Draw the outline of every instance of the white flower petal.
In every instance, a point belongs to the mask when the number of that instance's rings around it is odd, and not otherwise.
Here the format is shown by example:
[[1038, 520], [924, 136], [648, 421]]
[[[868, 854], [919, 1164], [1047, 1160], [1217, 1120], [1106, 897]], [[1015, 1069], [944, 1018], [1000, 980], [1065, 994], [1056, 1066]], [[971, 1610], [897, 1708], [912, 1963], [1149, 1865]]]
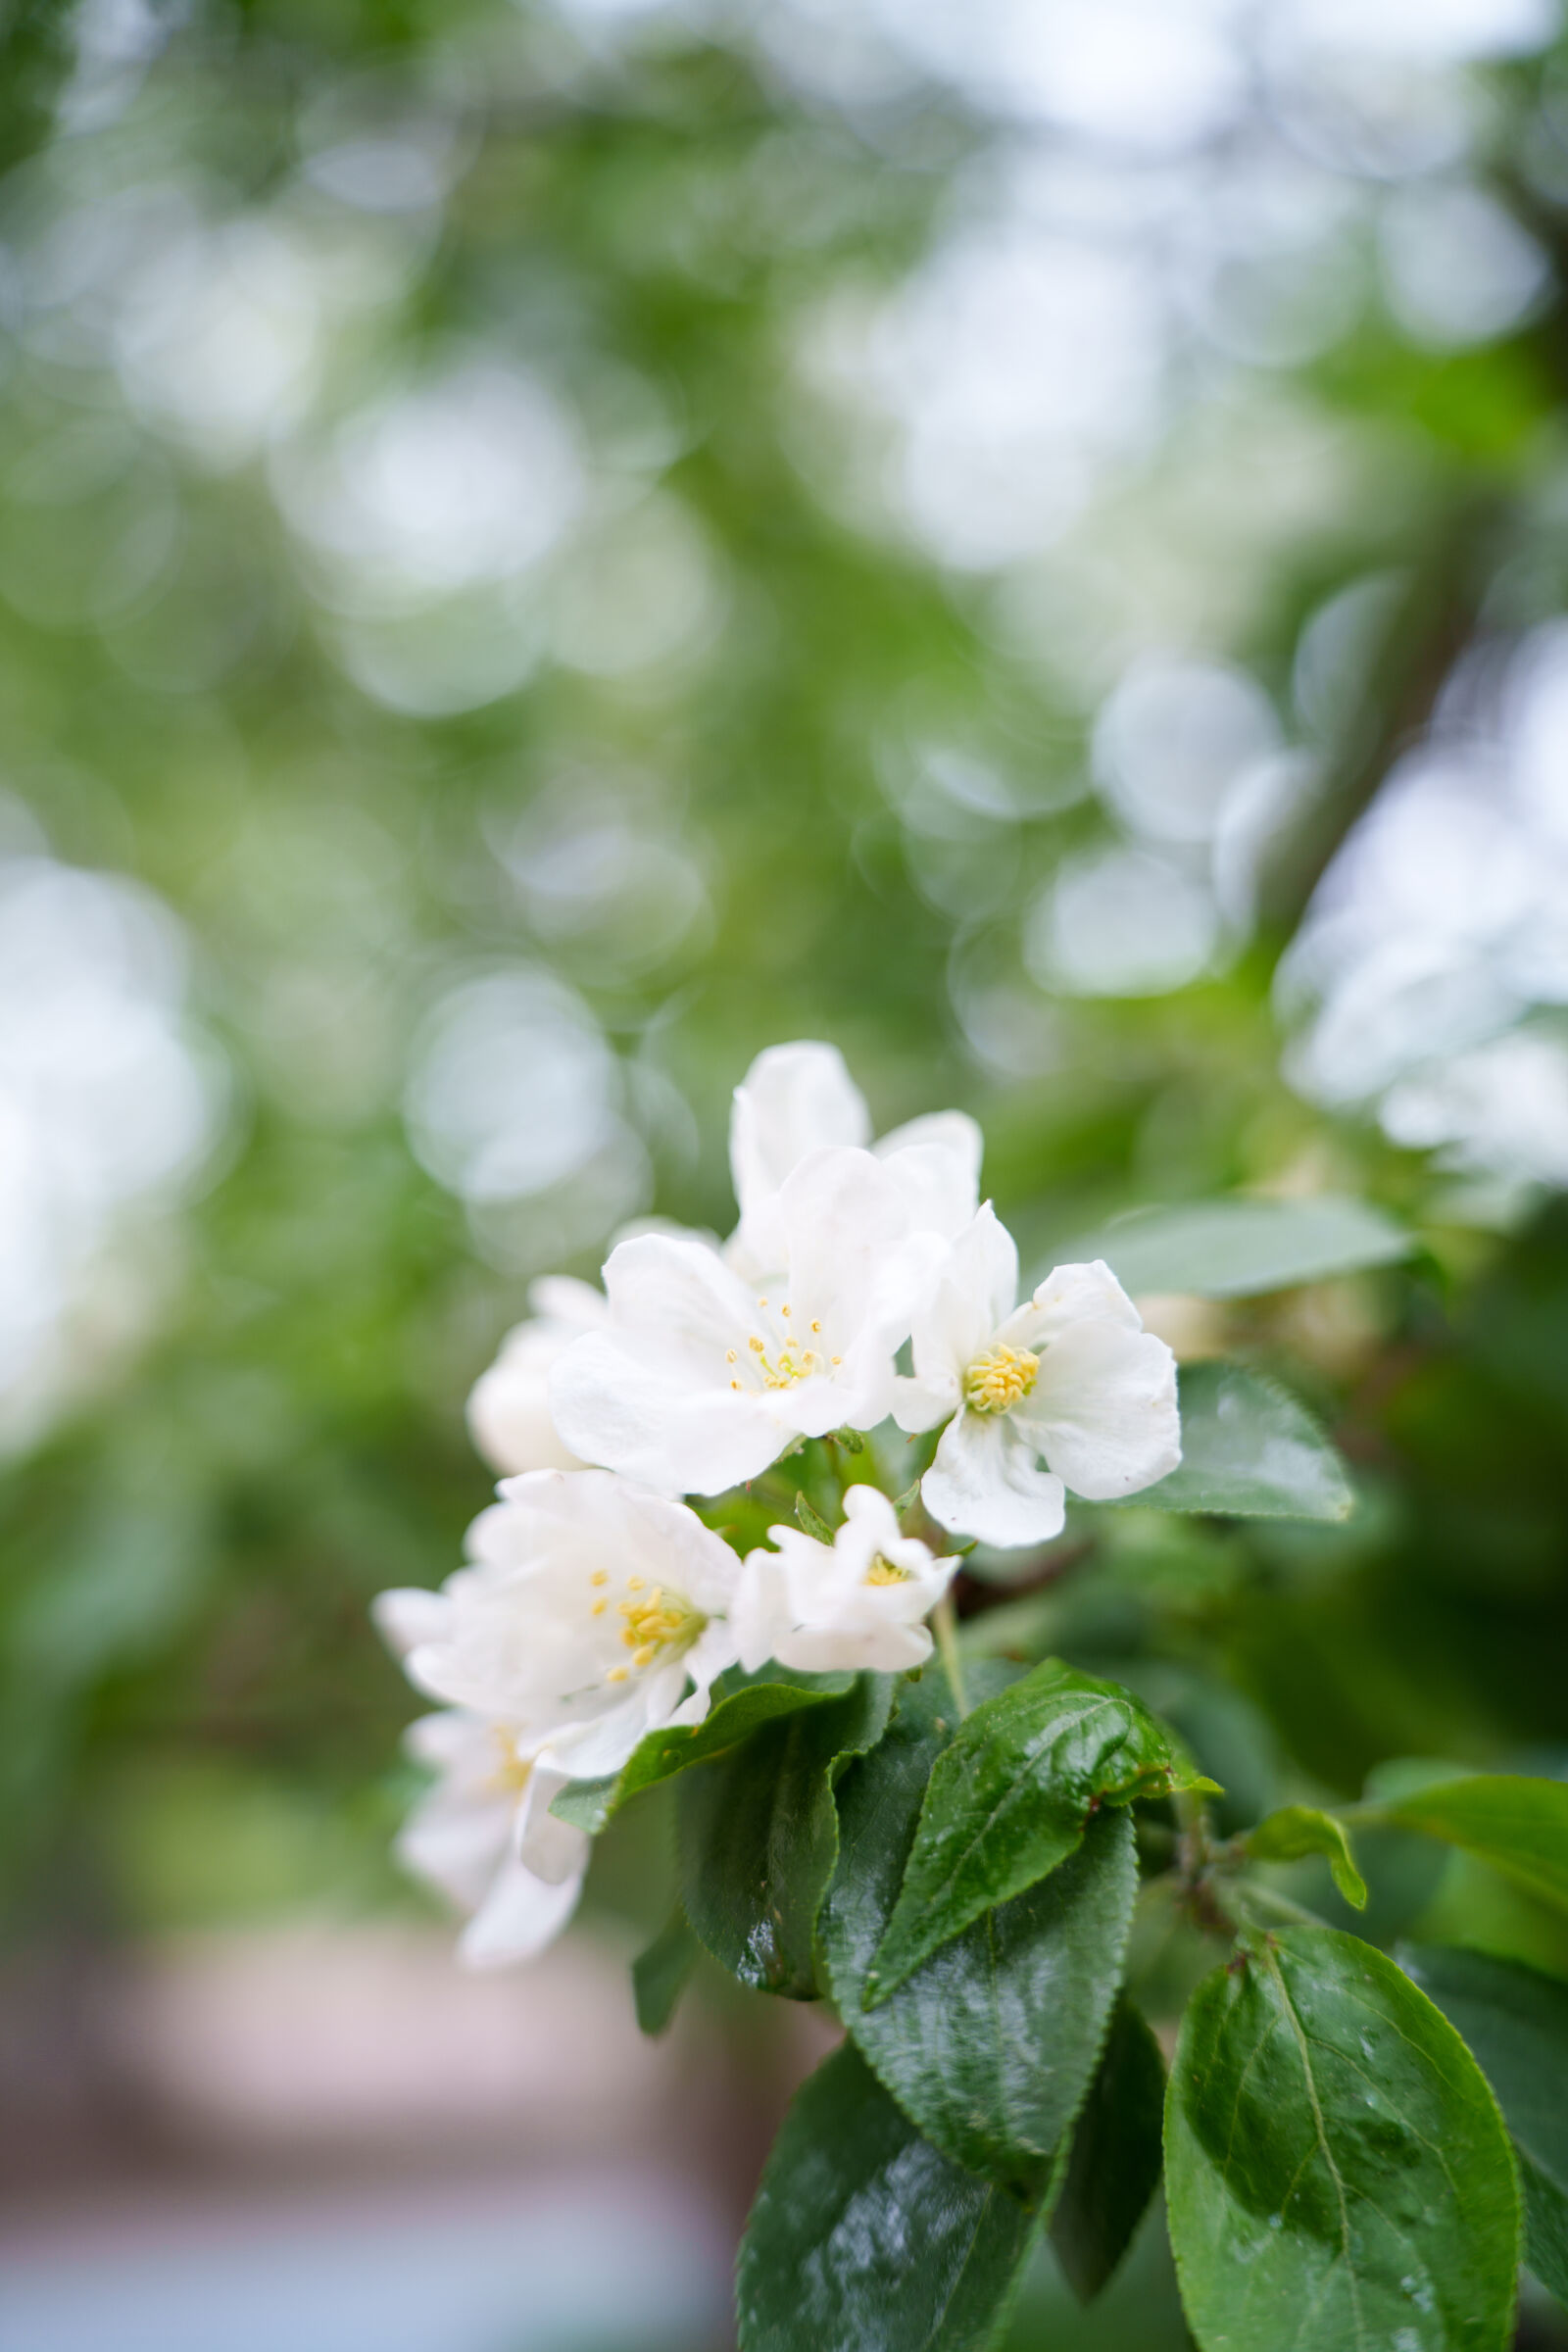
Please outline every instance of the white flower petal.
[[466, 1418], [471, 1440], [481, 1456], [503, 1474], [514, 1474], [542, 1467], [574, 1468], [582, 1463], [559, 1436], [550, 1407], [548, 1383], [551, 1369], [576, 1334], [546, 1322], [519, 1326], [508, 1335], [498, 1359], [477, 1380], [467, 1399]]
[[466, 1967], [484, 1969], [521, 1962], [538, 1956], [566, 1927], [581, 1897], [582, 1872], [552, 1885], [538, 1878], [516, 1859], [509, 1859], [501, 1868], [484, 1902], [474, 1914], [459, 1942], [459, 1956]]
[[393, 1589], [376, 1595], [369, 1606], [374, 1625], [395, 1656], [405, 1661], [416, 1648], [443, 1638], [447, 1630], [451, 1603], [446, 1593], [420, 1589]]
[[535, 1878], [556, 1886], [572, 1878], [580, 1879], [586, 1867], [590, 1843], [583, 1831], [554, 1815], [550, 1809], [556, 1796], [568, 1785], [565, 1776], [541, 1762], [532, 1769], [517, 1806], [513, 1847], [514, 1855]]
[[639, 1338], [670, 1367], [680, 1366], [693, 1378], [711, 1378], [737, 1332], [746, 1330], [752, 1310], [752, 1293], [705, 1241], [689, 1235], [645, 1233], [618, 1244], [604, 1267], [609, 1315], [607, 1328], [613, 1336]]
[[535, 1319], [553, 1322], [579, 1331], [601, 1328], [608, 1320], [609, 1310], [605, 1295], [597, 1286], [573, 1277], [547, 1276], [536, 1279], [529, 1288], [529, 1303]]
[[[897, 1134], [905, 1140], [885, 1139], [875, 1147], [875, 1154], [897, 1179], [907, 1205], [911, 1229], [936, 1231], [944, 1240], [954, 1240], [975, 1214], [978, 1199], [978, 1130], [962, 1114], [952, 1112], [913, 1122]], [[948, 1122], [954, 1122], [957, 1131], [972, 1130], [975, 1144], [971, 1149], [965, 1139], [956, 1150], [948, 1138]]]
[[763, 1395], [754, 1392], [734, 1393], [724, 1386], [680, 1386], [663, 1370], [627, 1350], [614, 1339], [593, 1335], [574, 1344], [554, 1370], [551, 1395], [557, 1425], [580, 1452], [664, 1494], [718, 1494], [759, 1475], [776, 1458], [793, 1434]]
[[1071, 1325], [1046, 1348], [1033, 1391], [1011, 1416], [1035, 1443], [1069, 1489], [1093, 1501], [1118, 1498], [1152, 1484], [1176, 1467], [1181, 1457], [1175, 1359], [1166, 1344], [1151, 1334], [1108, 1321], [1087, 1321]]
[[1143, 1327], [1135, 1305], [1104, 1261], [1057, 1266], [1037, 1288], [1031, 1300], [1018, 1310], [1016, 1321], [1026, 1336], [1013, 1342], [1040, 1352], [1070, 1327], [1085, 1320], [1103, 1320], [1137, 1331]]
[[950, 1424], [940, 1441], [934, 1463], [921, 1482], [922, 1498], [933, 1516], [945, 1527], [1003, 1548], [1047, 1542], [1059, 1533], [1064, 1523], [1065, 1501], [1061, 1477], [1038, 1468], [1029, 1445], [1004, 1415], [985, 1416], [965, 1411]]
[[878, 1156], [885, 1157], [906, 1149], [935, 1147], [946, 1152], [957, 1163], [971, 1195], [965, 1216], [973, 1215], [983, 1156], [983, 1134], [977, 1122], [966, 1113], [952, 1109], [941, 1112], [922, 1114], [881, 1137], [872, 1148]]
[[963, 1371], [996, 1341], [999, 1329], [1012, 1309], [1017, 1284], [1017, 1247], [987, 1201], [951, 1247], [928, 1301], [915, 1316], [912, 1330], [913, 1379], [900, 1381], [892, 1408], [901, 1427], [912, 1431], [934, 1427], [961, 1404]]
[[394, 1851], [405, 1868], [439, 1890], [462, 1909], [472, 1911], [483, 1899], [511, 1846], [516, 1799], [504, 1794], [479, 1801], [437, 1788], [415, 1808], [396, 1838]]
[[862, 1631], [793, 1629], [782, 1636], [773, 1654], [781, 1664], [802, 1672], [905, 1671], [922, 1664], [932, 1653], [932, 1638], [924, 1625], [906, 1626], [890, 1621]]
[[[845, 1497], [846, 1519], [829, 1545], [784, 1524], [768, 1531], [775, 1549], [748, 1555], [734, 1619], [743, 1664], [753, 1671], [769, 1656], [801, 1671], [861, 1670], [896, 1671], [920, 1663], [930, 1652], [930, 1640], [920, 1621], [941, 1597], [958, 1563], [952, 1558], [936, 1561], [923, 1544], [902, 1535], [891, 1502], [879, 1490], [857, 1486]], [[871, 1573], [879, 1559], [904, 1572], [897, 1578], [872, 1580]]]
[[758, 1056], [733, 1098], [730, 1138], [731, 1171], [741, 1221], [730, 1247], [734, 1261], [751, 1274], [764, 1274], [782, 1264], [783, 1253], [777, 1196], [792, 1170], [808, 1152], [831, 1146], [864, 1146], [870, 1138], [870, 1122], [864, 1102], [836, 1048], [822, 1043], [801, 1042], [769, 1048]]

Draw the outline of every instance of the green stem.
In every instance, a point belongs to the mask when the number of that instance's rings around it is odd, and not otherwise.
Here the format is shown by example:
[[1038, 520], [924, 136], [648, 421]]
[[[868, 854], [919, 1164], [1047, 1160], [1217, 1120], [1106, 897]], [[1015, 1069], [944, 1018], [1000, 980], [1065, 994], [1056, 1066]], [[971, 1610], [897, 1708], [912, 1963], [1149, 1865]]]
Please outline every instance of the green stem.
[[954, 1602], [950, 1592], [938, 1602], [933, 1613], [933, 1625], [937, 1643], [960, 1722], [969, 1712], [957, 1643], [956, 1616]]
[[1322, 1927], [1328, 1925], [1320, 1916], [1271, 1887], [1251, 1880], [1231, 1886], [1227, 1891], [1230, 1899], [1245, 1908], [1255, 1907], [1288, 1924]]

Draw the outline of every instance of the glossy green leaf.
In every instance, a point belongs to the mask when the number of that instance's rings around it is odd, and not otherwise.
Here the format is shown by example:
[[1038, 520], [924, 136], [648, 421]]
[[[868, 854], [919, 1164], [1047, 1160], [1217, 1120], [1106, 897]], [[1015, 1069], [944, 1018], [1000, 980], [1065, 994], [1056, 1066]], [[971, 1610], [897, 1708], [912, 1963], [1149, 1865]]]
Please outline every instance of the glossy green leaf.
[[1246, 1517], [1270, 1517], [1338, 1521], [1348, 1517], [1355, 1500], [1340, 1454], [1304, 1407], [1281, 1386], [1252, 1371], [1229, 1363], [1202, 1363], [1184, 1368], [1179, 1377], [1183, 1460], [1176, 1470], [1115, 1508], [1149, 1508]]
[[1006, 2192], [968, 2174], [921, 2137], [849, 2044], [833, 2054], [800, 2091], [767, 2164], [738, 2259], [737, 2293], [740, 2352], [980, 2352], [993, 2342], [1012, 2298], [1038, 2227], [1038, 2218]]
[[682, 1900], [691, 1926], [709, 1951], [744, 1984], [790, 1997], [815, 1998], [814, 1937], [818, 1911], [838, 1853], [838, 1827], [831, 1788], [845, 1760], [874, 1746], [886, 1731], [894, 1692], [892, 1677], [868, 1674], [853, 1680], [847, 1692], [829, 1704], [802, 1708], [763, 1724], [739, 1745], [682, 1780], [679, 1822]]
[[631, 1965], [636, 2017], [641, 2032], [655, 2037], [666, 2030], [701, 1949], [682, 1911], [677, 1907], [668, 1923]]
[[1479, 2062], [1498, 2101], [1514, 2142], [1524, 2199], [1526, 2263], [1558, 2298], [1568, 2304], [1568, 1985], [1519, 1963], [1450, 1946], [1403, 1947], [1398, 1956], [1406, 1972], [1450, 2020]]
[[841, 1697], [854, 1687], [855, 1676], [844, 1673], [811, 1678], [760, 1678], [717, 1701], [701, 1724], [693, 1726], [668, 1725], [646, 1735], [617, 1776], [569, 1784], [555, 1799], [551, 1812], [595, 1836], [632, 1796], [696, 1765], [732, 1750], [761, 1725]]
[[1095, 2079], [1073, 2131], [1069, 2163], [1051, 2222], [1051, 2236], [1060, 2268], [1079, 2299], [1088, 2302], [1107, 2283], [1128, 2246], [1161, 2176], [1165, 2071], [1157, 2040], [1140, 2013], [1123, 1997], [1118, 2003]]
[[1199, 1986], [1185, 2018], [1168, 2086], [1165, 2134], [1170, 2230], [1187, 2316], [1203, 2352], [1504, 2352], [1511, 2335], [1519, 2230], [1518, 2198], [1507, 2135], [1487, 2082], [1453, 2028], [1388, 1957], [1354, 1937], [1331, 1929], [1294, 1929], [1255, 1940]]
[[1385, 1212], [1359, 1200], [1331, 1196], [1283, 1200], [1231, 1198], [1136, 1212], [1064, 1250], [1061, 1263], [1101, 1256], [1131, 1293], [1188, 1293], [1214, 1298], [1250, 1297], [1400, 1261], [1417, 1247], [1413, 1236]]
[[1129, 1691], [1052, 1659], [975, 1708], [935, 1762], [902, 1888], [867, 1981], [871, 2002], [883, 2000], [922, 1960], [987, 1911], [1042, 1880], [1077, 1848], [1094, 1808], [1167, 1794], [1175, 1788], [1213, 1787], [1196, 1774], [1173, 1738]]
[[[1132, 1821], [1127, 1810], [1107, 1808], [1094, 1819], [1076, 1853], [1044, 1882], [992, 1911], [929, 1957], [874, 2011], [863, 2008], [868, 1972], [895, 1905], [931, 1769], [953, 1735], [956, 1717], [944, 1676], [930, 1667], [918, 1686], [906, 1686], [898, 1715], [881, 1746], [847, 1772], [838, 1791], [842, 1857], [821, 1915], [821, 1943], [831, 1988], [847, 2026], [879, 2077], [929, 2138], [956, 2161], [1030, 2195], [1038, 2196], [1094, 2076], [1119, 1981], [1137, 1883]], [[978, 1688], [996, 1690], [1002, 1668], [980, 1665]]]
[[1568, 1783], [1518, 1776], [1474, 1775], [1411, 1791], [1386, 1804], [1387, 1818], [1397, 1824], [1466, 1849], [1541, 1897], [1568, 1909]]
[[1245, 1843], [1252, 1859], [1290, 1861], [1320, 1853], [1328, 1859], [1335, 1885], [1342, 1896], [1357, 1910], [1365, 1909], [1368, 1897], [1367, 1885], [1356, 1868], [1346, 1828], [1338, 1819], [1316, 1808], [1294, 1803], [1277, 1809], [1248, 1835]]

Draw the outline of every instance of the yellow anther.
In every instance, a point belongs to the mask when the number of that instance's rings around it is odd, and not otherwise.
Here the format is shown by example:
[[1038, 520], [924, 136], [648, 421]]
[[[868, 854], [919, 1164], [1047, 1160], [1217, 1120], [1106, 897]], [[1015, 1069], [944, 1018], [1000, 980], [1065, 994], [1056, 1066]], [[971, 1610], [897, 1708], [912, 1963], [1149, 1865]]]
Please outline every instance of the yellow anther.
[[1038, 1373], [1040, 1359], [1030, 1351], [1002, 1345], [972, 1360], [963, 1377], [965, 1402], [977, 1413], [1006, 1412], [1033, 1390]]
[[787, 1319], [791, 1316], [792, 1310], [790, 1304], [786, 1303], [781, 1306], [780, 1312], [782, 1316]]
[[841, 1355], [834, 1354], [830, 1358], [830, 1364], [835, 1367], [840, 1366], [843, 1360]]
[[895, 1564], [879, 1553], [873, 1559], [863, 1579], [865, 1585], [879, 1587], [902, 1584], [910, 1580], [910, 1572]]
[[657, 1656], [659, 1644], [649, 1643], [638, 1648], [633, 1657], [633, 1665], [638, 1668], [645, 1668]]
[[601, 1598], [592, 1604], [590, 1614], [596, 1618], [606, 1613], [609, 1605], [607, 1600]]
[[618, 1684], [627, 1681], [630, 1675], [630, 1669], [625, 1666], [618, 1665], [607, 1670], [606, 1680], [611, 1683]]
[[758, 1301], [759, 1308], [766, 1309], [768, 1302], [767, 1298], [760, 1298]]
[[737, 1351], [733, 1348], [726, 1350], [726, 1361], [733, 1364], [738, 1360]]
[[602, 1569], [593, 1571], [589, 1580], [591, 1585], [596, 1588], [601, 1588], [605, 1586], [611, 1581], [609, 1572]]
[[762, 1354], [764, 1350], [764, 1345], [761, 1339], [754, 1335], [749, 1340], [748, 1344], [751, 1350], [758, 1354]]
[[636, 1576], [629, 1576], [626, 1581], [626, 1588], [629, 1592], [638, 1592], [645, 1589], [646, 1580]]
[[813, 1320], [810, 1325], [810, 1329], [813, 1334], [820, 1334], [821, 1328], [820, 1320]]

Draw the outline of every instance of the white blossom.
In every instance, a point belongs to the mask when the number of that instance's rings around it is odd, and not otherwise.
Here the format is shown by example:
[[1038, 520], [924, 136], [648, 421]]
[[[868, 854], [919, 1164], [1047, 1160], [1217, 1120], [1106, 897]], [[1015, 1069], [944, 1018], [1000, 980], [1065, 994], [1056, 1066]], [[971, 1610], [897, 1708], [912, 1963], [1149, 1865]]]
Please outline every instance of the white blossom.
[[987, 1203], [958, 1242], [912, 1334], [913, 1380], [901, 1382], [895, 1413], [905, 1429], [929, 1428], [951, 1415], [920, 1492], [927, 1507], [941, 1525], [1004, 1547], [1048, 1541], [1063, 1526], [1066, 1489], [1092, 1501], [1118, 1498], [1151, 1485], [1175, 1468], [1181, 1457], [1174, 1355], [1164, 1342], [1144, 1330], [1137, 1310], [1103, 1262], [1057, 1267], [1016, 1310], [1017, 1249]]
[[714, 1494], [758, 1475], [797, 1437], [819, 1437], [840, 1426], [869, 1429], [888, 1416], [896, 1389], [896, 1355], [948, 1250], [934, 1232], [917, 1230], [908, 1188], [888, 1164], [856, 1148], [810, 1152], [784, 1180], [778, 1199], [780, 1265], [763, 1290], [747, 1283], [713, 1250], [696, 1239], [649, 1233], [619, 1244], [606, 1264], [609, 1327], [573, 1342], [554, 1368], [550, 1394], [557, 1428], [576, 1452], [662, 1492]]
[[587, 1779], [615, 1772], [650, 1729], [704, 1719], [712, 1681], [737, 1655], [727, 1616], [740, 1571], [735, 1555], [689, 1508], [605, 1472], [540, 1470], [502, 1483], [499, 1501], [478, 1516], [467, 1535], [471, 1564], [451, 1577], [439, 1593], [402, 1592], [381, 1595], [376, 1613], [417, 1689], [438, 1699], [517, 1728], [524, 1750], [549, 1769]]
[[[808, 1153], [835, 1147], [864, 1148], [872, 1143], [869, 1111], [837, 1048], [822, 1043], [799, 1042], [771, 1047], [758, 1056], [734, 1094], [730, 1135], [731, 1172], [741, 1219], [724, 1251], [737, 1273], [754, 1282], [774, 1273], [784, 1263], [783, 1187]], [[936, 1231], [951, 1241], [975, 1213], [982, 1148], [981, 1130], [966, 1114], [951, 1109], [912, 1120], [870, 1145], [905, 1190], [911, 1228]]]
[[844, 1495], [845, 1520], [829, 1545], [786, 1524], [768, 1530], [775, 1550], [756, 1549], [747, 1557], [733, 1616], [742, 1666], [751, 1672], [770, 1658], [802, 1671], [860, 1670], [902, 1671], [921, 1664], [931, 1654], [932, 1639], [922, 1620], [946, 1592], [958, 1563], [956, 1557], [936, 1559], [923, 1542], [902, 1535], [892, 1503], [878, 1489], [857, 1485]]
[[512, 1727], [460, 1709], [424, 1716], [410, 1727], [405, 1742], [415, 1758], [439, 1774], [434, 1786], [416, 1807], [396, 1841], [403, 1864], [470, 1915], [459, 1944], [459, 1957], [471, 1968], [493, 1967], [535, 1957], [563, 1931], [577, 1906], [592, 1845], [586, 1833], [553, 1816], [548, 1808], [566, 1778], [526, 1753], [526, 1737]]
[[476, 1449], [496, 1470], [511, 1476], [541, 1468], [572, 1469], [584, 1466], [560, 1438], [550, 1411], [548, 1382], [553, 1365], [574, 1338], [605, 1323], [609, 1312], [602, 1293], [592, 1285], [567, 1277], [547, 1277], [533, 1283], [528, 1297], [534, 1315], [507, 1333], [495, 1362], [478, 1378], [467, 1401], [467, 1423]]

